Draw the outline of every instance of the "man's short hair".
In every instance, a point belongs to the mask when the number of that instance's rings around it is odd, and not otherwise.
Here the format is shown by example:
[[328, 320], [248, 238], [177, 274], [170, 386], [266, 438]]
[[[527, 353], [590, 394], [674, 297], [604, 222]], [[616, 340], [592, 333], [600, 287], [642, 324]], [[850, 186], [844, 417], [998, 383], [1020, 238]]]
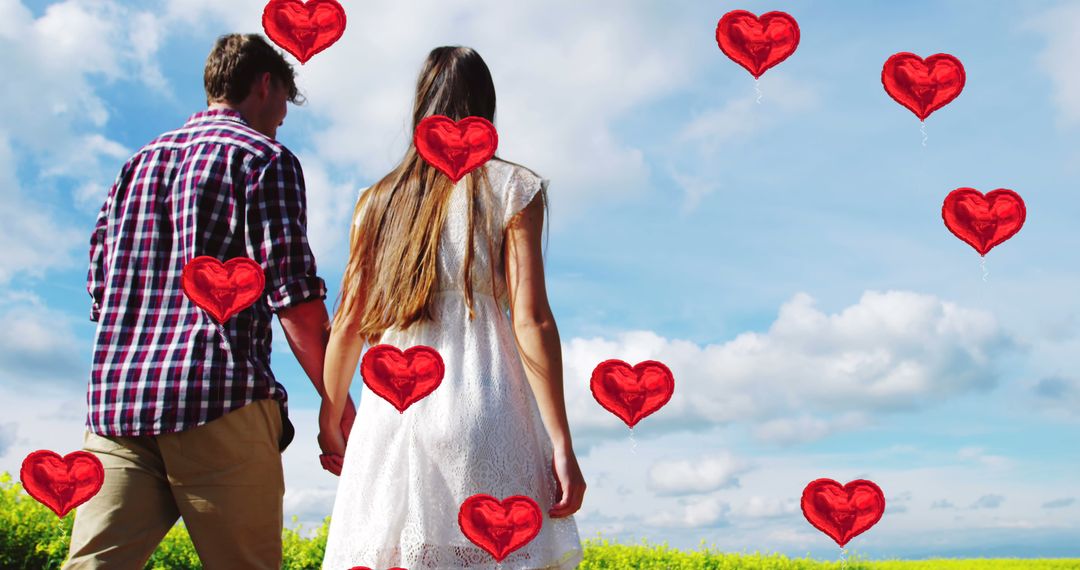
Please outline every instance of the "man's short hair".
[[204, 85], [207, 97], [207, 104], [218, 102], [240, 103], [247, 97], [256, 78], [262, 73], [267, 72], [287, 89], [289, 101], [295, 104], [303, 104], [303, 98], [296, 87], [294, 70], [281, 53], [275, 49], [259, 34], [227, 34], [219, 37], [207, 58], [204, 74]]

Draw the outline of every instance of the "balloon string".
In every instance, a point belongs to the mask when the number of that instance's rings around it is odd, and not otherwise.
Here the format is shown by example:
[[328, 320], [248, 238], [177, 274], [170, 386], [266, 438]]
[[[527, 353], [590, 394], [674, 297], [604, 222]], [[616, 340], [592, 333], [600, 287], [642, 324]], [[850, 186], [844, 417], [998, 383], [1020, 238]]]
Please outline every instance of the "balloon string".
[[633, 432], [633, 428], [631, 428], [630, 431], [630, 438], [632, 445], [632, 451], [635, 455], [636, 453], [636, 440], [634, 439]]
[[757, 104], [761, 104], [763, 95], [763, 93], [760, 87], [760, 80], [755, 78], [755, 91], [757, 95], [757, 99], [756, 100]]
[[926, 129], [925, 122], [921, 120], [920, 125], [920, 131], [923, 137], [922, 140], [922, 146], [925, 147], [927, 146], [928, 135]]
[[845, 569], [847, 566], [847, 549], [842, 547], [840, 551], [840, 566], [841, 570]]
[[[67, 532], [64, 526], [64, 517], [57, 517], [57, 526], [60, 533], [62, 535]], [[65, 553], [57, 562], [58, 564], [64, 562]], [[48, 562], [52, 562], [51, 556]]]
[[980, 263], [983, 274], [982, 277], [983, 282], [987, 282], [987, 278], [989, 274], [989, 272], [986, 267], [986, 260], [984, 256], [980, 256]]

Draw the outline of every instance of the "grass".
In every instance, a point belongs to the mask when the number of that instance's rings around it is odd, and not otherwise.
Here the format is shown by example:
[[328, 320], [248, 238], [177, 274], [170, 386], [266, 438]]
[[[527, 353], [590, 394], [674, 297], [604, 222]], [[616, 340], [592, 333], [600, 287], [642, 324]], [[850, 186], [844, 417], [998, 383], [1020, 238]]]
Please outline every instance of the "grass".
[[[840, 562], [823, 562], [805, 558], [791, 558], [778, 554], [731, 554], [704, 547], [694, 551], [685, 551], [669, 548], [666, 544], [650, 544], [644, 539], [638, 544], [613, 543], [598, 535], [597, 539], [583, 539], [584, 559], [578, 570], [619, 569], [668, 570], [860, 570], [1080, 570], [1080, 559], [1065, 560], [989, 559], [904, 561], [866, 561], [853, 556], [842, 567]], [[24, 492], [20, 484], [5, 472], [0, 474], [0, 568], [7, 570], [53, 570], [59, 568], [66, 557], [74, 512], [61, 519]], [[308, 539], [302, 525], [283, 529], [284, 570], [319, 569], [325, 548], [329, 522], [328, 516]], [[185, 570], [202, 569], [184, 525], [179, 523], [170, 530], [148, 562], [146, 570]]]
[[617, 544], [604, 539], [583, 540], [586, 547], [583, 563], [579, 566], [579, 570], [619, 569], [664, 570], [896, 570], [1080, 570], [1080, 559], [932, 559], [915, 561], [901, 560], [869, 561], [852, 554], [844, 563], [837, 561], [826, 562], [805, 558], [792, 558], [779, 554], [760, 554], [726, 553], [706, 547], [704, 539], [699, 550], [685, 551], [668, 548], [667, 543], [651, 544], [643, 538], [640, 544]]

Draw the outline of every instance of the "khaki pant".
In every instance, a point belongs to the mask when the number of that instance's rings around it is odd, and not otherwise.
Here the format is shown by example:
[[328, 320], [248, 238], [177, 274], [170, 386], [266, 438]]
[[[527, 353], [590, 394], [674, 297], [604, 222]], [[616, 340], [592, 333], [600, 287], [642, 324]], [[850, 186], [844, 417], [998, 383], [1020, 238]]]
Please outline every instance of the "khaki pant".
[[186, 431], [155, 436], [105, 437], [86, 431], [83, 448], [95, 454], [103, 463], [106, 478], [100, 492], [76, 510], [68, 560], [62, 570], [91, 569], [141, 570], [168, 530], [182, 517], [205, 570], [280, 569], [282, 561], [282, 542], [284, 482], [279, 444], [283, 432], [282, 419], [276, 400], [258, 400], [208, 423]]

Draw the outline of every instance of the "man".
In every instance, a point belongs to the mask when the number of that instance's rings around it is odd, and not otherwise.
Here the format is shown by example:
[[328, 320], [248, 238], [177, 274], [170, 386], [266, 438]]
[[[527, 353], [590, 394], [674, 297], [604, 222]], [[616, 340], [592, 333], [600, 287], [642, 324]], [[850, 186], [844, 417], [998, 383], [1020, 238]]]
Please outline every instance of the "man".
[[[323, 396], [322, 366], [329, 333], [325, 283], [319, 276], [306, 237], [306, 199], [302, 171], [296, 157], [273, 138], [298, 94], [291, 65], [258, 34], [221, 36], [207, 59], [204, 78], [208, 109], [192, 116], [183, 127], [154, 139], [125, 164], [101, 209], [91, 241], [88, 289], [93, 301], [91, 320], [98, 322], [88, 397], [88, 416], [83, 448], [98, 455], [107, 470], [101, 491], [77, 510], [66, 568], [141, 569], [167, 531], [182, 517], [205, 569], [280, 569], [282, 561], [282, 502], [284, 490], [281, 455], [295, 433], [287, 417], [286, 392], [270, 370], [271, 318], [276, 312], [290, 346], [318, 393]], [[253, 304], [220, 324], [185, 296], [179, 280], [184, 265], [196, 256], [211, 256], [221, 261], [244, 256], [258, 262], [265, 274], [265, 294]], [[350, 429], [356, 410], [350, 399], [342, 429]]]

